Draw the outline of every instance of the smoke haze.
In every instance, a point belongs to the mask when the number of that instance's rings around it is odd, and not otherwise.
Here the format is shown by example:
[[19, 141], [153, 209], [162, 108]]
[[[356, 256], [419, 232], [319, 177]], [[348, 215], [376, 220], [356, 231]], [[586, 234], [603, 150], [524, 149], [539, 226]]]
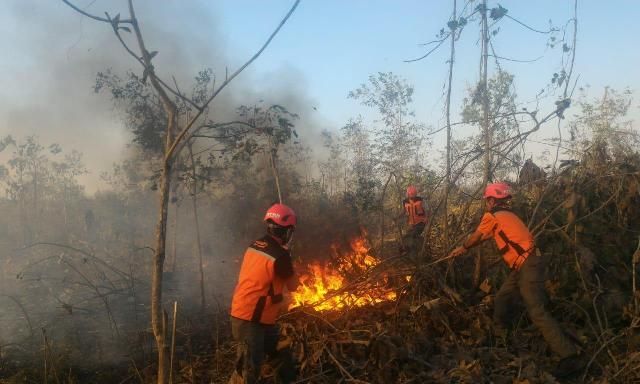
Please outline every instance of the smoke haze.
[[[0, 49], [7, 54], [1, 65], [0, 114], [0, 136], [12, 135], [17, 139], [30, 135], [37, 135], [42, 145], [57, 143], [67, 152], [75, 149], [83, 153], [84, 162], [89, 172], [80, 179], [90, 194], [106, 186], [100, 180], [100, 174], [111, 169], [113, 163], [127, 156], [126, 148], [131, 143], [131, 136], [124, 127], [107, 94], [94, 94], [95, 73], [109, 69], [122, 77], [129, 69], [141, 75], [141, 68], [124, 50], [107, 24], [95, 21], [80, 15], [60, 1], [34, 3], [20, 0], [4, 2], [5, 13], [0, 17], [2, 34]], [[198, 71], [210, 66], [219, 78], [223, 77], [227, 65], [230, 73], [242, 63], [227, 62], [227, 47], [217, 27], [219, 17], [211, 3], [202, 1], [178, 2], [159, 2], [147, 0], [134, 2], [149, 51], [160, 51], [154, 60], [159, 75], [170, 84], [174, 76], [183, 91], [188, 92]], [[290, 111], [301, 115], [299, 131], [315, 132], [310, 139], [320, 130], [309, 128], [315, 126], [311, 100], [306, 95], [305, 82], [301, 74], [292, 68], [282, 68], [266, 78], [252, 79], [250, 68], [214, 101], [213, 118], [218, 121], [233, 116], [236, 106], [256, 103], [263, 98], [268, 103], [285, 105]], [[126, 2], [99, 1], [77, 2], [78, 7], [101, 17], [106, 10], [113, 17], [119, 12], [124, 19], [127, 15]], [[131, 35], [123, 32], [131, 46], [136, 47]], [[0, 152], [3, 160], [8, 155]]]

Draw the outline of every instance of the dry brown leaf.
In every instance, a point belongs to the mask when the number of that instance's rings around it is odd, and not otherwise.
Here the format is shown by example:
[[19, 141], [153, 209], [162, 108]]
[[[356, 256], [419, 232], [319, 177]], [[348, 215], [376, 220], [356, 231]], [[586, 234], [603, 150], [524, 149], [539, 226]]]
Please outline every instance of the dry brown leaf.
[[479, 289], [485, 293], [485, 294], [489, 294], [490, 292], [492, 287], [490, 283], [488, 278], [484, 278], [486, 279], [480, 284]]

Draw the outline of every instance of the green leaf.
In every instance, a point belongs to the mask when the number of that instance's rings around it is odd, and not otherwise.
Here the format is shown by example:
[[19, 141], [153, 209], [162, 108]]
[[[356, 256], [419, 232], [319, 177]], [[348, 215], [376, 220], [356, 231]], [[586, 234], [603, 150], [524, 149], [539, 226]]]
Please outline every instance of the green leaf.
[[158, 51], [153, 51], [149, 53], [149, 58], [151, 59], [155, 57], [158, 53]]
[[126, 31], [130, 33], [131, 33], [131, 29], [129, 27], [123, 26], [124, 27], [120, 27], [117, 29]]

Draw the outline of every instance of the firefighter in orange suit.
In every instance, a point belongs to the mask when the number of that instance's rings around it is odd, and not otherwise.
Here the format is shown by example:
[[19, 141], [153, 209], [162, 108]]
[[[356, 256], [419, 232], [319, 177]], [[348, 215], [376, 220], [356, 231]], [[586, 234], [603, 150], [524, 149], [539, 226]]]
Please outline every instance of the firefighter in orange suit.
[[505, 183], [494, 183], [487, 186], [483, 196], [486, 200], [486, 210], [477, 229], [462, 245], [454, 249], [449, 256], [453, 257], [464, 254], [469, 249], [488, 239], [493, 238], [505, 262], [511, 271], [506, 280], [495, 296], [493, 317], [494, 325], [498, 333], [504, 333], [514, 317], [511, 311], [513, 303], [523, 301], [532, 322], [541, 332], [547, 344], [561, 359], [554, 373], [558, 377], [565, 377], [575, 374], [584, 367], [583, 358], [579, 356], [575, 345], [562, 330], [559, 324], [545, 307], [546, 295], [544, 289], [544, 274], [546, 265], [540, 253], [536, 248], [532, 234], [518, 216], [508, 208], [511, 197], [510, 186]]
[[410, 249], [415, 252], [418, 248], [420, 236], [421, 236], [428, 221], [425, 203], [422, 197], [418, 196], [418, 192], [415, 186], [412, 185], [407, 188], [406, 194], [407, 198], [403, 201], [404, 213], [407, 218], [410, 229], [405, 238], [408, 240]]
[[279, 333], [276, 323], [283, 301], [284, 288], [293, 293], [299, 286], [298, 278], [294, 270], [289, 250], [289, 245], [297, 220], [294, 211], [286, 205], [276, 203], [267, 210], [264, 219], [267, 225], [267, 235], [253, 242], [245, 252], [231, 306], [231, 324], [233, 337], [239, 343], [236, 368], [229, 383], [257, 384], [260, 374], [260, 366], [267, 356], [276, 370], [281, 383], [289, 383], [295, 380], [295, 372], [290, 352], [276, 350]]

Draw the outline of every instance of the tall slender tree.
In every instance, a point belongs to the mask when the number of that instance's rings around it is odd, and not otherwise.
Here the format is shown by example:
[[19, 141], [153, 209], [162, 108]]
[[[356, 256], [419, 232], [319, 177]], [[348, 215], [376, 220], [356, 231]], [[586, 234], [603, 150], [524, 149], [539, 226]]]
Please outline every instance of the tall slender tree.
[[[162, 308], [162, 280], [166, 246], [167, 218], [172, 170], [176, 159], [193, 132], [192, 128], [208, 110], [210, 104], [216, 96], [246, 68], [260, 56], [300, 3], [297, 0], [283, 19], [261, 48], [243, 65], [224, 80], [209, 96], [204, 102], [199, 104], [183, 95], [177, 86], [173, 88], [159, 77], [152, 62], [158, 51], [149, 51], [146, 46], [139, 21], [138, 22], [132, 0], [128, 0], [128, 19], [121, 19], [120, 13], [113, 17], [106, 12], [106, 18], [89, 14], [67, 0], [61, 0], [75, 10], [92, 19], [110, 25], [114, 33], [124, 48], [143, 68], [142, 82], [149, 80], [161, 103], [166, 119], [160, 177], [158, 183], [158, 217], [155, 234], [155, 244], [152, 271], [151, 298], [151, 323], [158, 351], [158, 361], [157, 380], [158, 384], [166, 384], [168, 377], [168, 368], [167, 317]], [[170, 94], [193, 107], [196, 112], [182, 128], [178, 124], [178, 106]], [[131, 33], [133, 29], [137, 49], [131, 47], [122, 36], [124, 32]]]

